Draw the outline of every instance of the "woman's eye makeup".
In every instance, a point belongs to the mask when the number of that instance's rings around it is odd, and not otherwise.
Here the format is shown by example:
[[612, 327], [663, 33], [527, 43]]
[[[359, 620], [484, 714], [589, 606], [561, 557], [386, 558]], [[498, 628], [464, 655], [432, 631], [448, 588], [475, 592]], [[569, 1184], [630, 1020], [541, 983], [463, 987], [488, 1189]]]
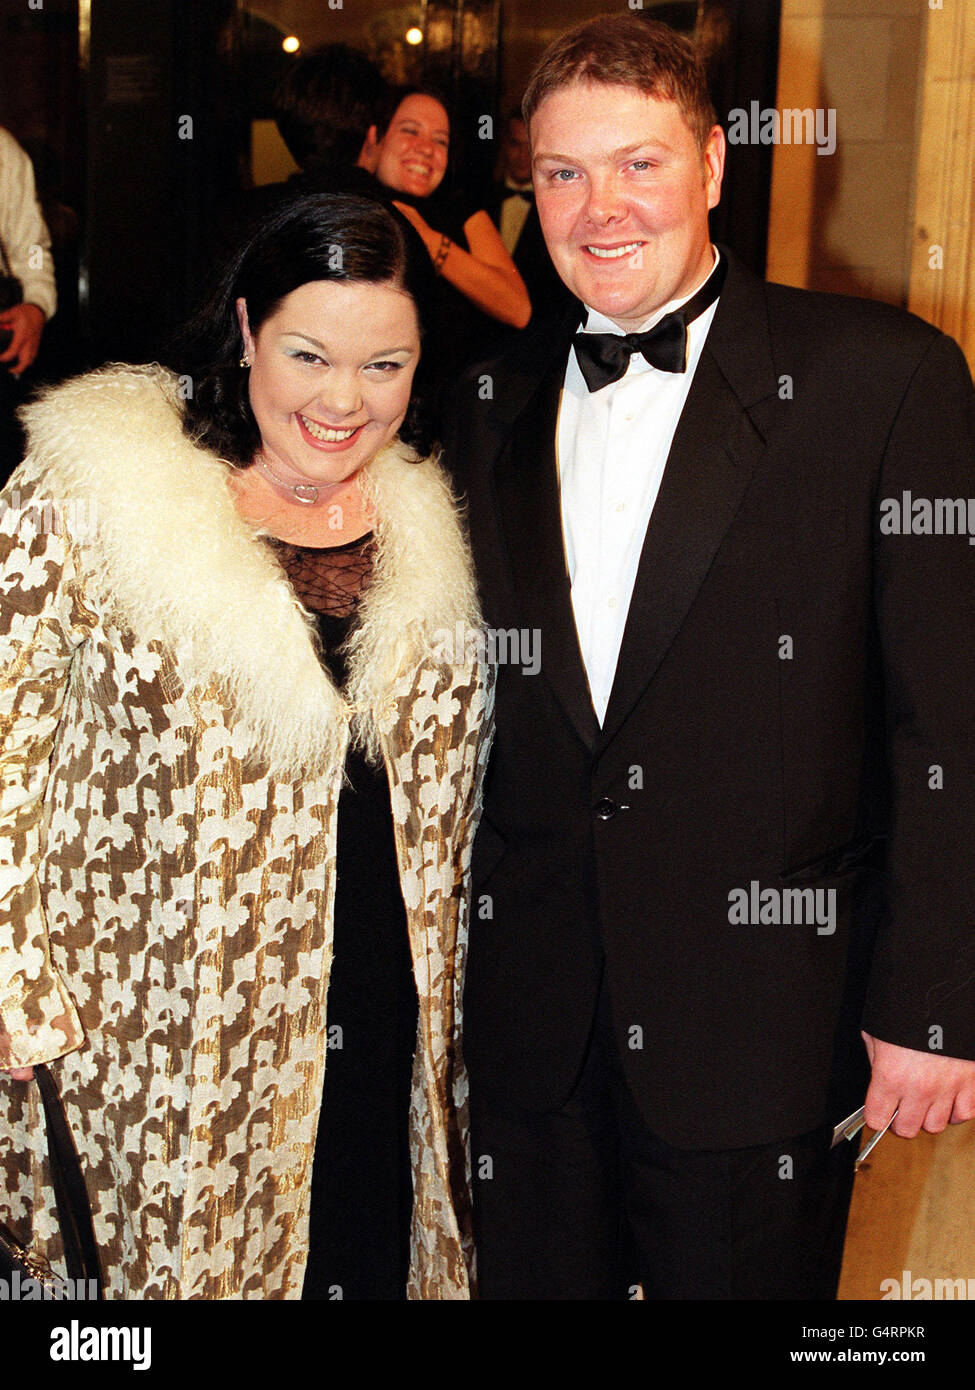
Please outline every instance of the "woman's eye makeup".
[[[309, 349], [294, 348], [287, 350], [287, 356], [304, 364], [329, 366], [327, 359]], [[387, 359], [378, 359], [364, 364], [366, 370], [377, 372], [381, 375], [393, 375], [402, 369], [406, 362]]]

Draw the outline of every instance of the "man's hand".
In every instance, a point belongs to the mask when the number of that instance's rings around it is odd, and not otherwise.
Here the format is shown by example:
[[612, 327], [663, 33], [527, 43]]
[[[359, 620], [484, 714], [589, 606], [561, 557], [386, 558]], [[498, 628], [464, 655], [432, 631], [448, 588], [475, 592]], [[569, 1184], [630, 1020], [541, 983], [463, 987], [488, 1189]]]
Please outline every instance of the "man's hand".
[[7, 348], [0, 356], [0, 360], [12, 374], [19, 375], [33, 363], [38, 353], [46, 316], [37, 305], [25, 303], [13, 306], [0, 313], [0, 328], [12, 333], [12, 339]]
[[882, 1129], [896, 1108], [898, 1112], [891, 1131], [904, 1138], [914, 1137], [922, 1128], [929, 1133], [941, 1133], [949, 1123], [958, 1124], [975, 1117], [975, 1061], [911, 1050], [877, 1039], [862, 1032], [871, 1065], [872, 1075], [865, 1103], [865, 1124], [875, 1130]]

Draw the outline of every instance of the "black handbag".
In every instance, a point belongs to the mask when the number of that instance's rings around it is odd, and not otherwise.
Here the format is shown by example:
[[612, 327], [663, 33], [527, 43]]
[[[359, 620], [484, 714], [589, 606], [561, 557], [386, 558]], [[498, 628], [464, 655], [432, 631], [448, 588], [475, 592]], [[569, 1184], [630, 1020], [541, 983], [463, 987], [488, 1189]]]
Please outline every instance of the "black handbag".
[[[85, 1297], [105, 1298], [92, 1222], [90, 1206], [80, 1164], [54, 1080], [45, 1065], [35, 1064], [34, 1077], [39, 1087], [46, 1121], [49, 1164], [68, 1276], [75, 1292], [83, 1288]], [[43, 1289], [42, 1297], [59, 1298], [65, 1297], [65, 1285], [43, 1258], [33, 1254], [18, 1241], [6, 1226], [0, 1223], [0, 1277], [21, 1288], [29, 1281], [37, 1281]]]

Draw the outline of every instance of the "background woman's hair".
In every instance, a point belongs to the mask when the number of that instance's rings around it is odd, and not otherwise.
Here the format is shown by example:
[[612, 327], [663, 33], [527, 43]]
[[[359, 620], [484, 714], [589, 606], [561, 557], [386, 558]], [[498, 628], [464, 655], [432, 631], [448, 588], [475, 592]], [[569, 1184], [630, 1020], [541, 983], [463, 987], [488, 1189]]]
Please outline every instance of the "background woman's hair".
[[[247, 369], [239, 366], [244, 348], [235, 306], [238, 298], [245, 299], [253, 336], [290, 293], [308, 282], [325, 281], [395, 284], [411, 296], [416, 307], [422, 339], [435, 279], [429, 255], [413, 227], [387, 203], [360, 196], [317, 193], [296, 195], [277, 206], [254, 227], [245, 243], [222, 265], [212, 291], [177, 340], [169, 360], [180, 375], [189, 376], [193, 394], [185, 401], [183, 429], [192, 439], [233, 465], [246, 466], [254, 459], [262, 439], [249, 402]], [[400, 438], [424, 457], [432, 446], [425, 364], [429, 354], [421, 352], [408, 411], [399, 432]]]
[[450, 101], [445, 92], [433, 84], [407, 84], [387, 88], [377, 106], [374, 120], [376, 125], [378, 139], [383, 137], [401, 104], [410, 96], [419, 95], [428, 97], [439, 103], [446, 112], [449, 121], [452, 144], [454, 133], [454, 124]]

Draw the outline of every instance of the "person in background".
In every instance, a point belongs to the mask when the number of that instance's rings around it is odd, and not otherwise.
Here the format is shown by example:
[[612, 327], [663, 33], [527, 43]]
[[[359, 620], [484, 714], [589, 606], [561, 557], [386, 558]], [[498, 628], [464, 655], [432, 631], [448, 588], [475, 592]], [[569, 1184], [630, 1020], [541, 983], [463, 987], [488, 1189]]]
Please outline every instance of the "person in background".
[[[520, 108], [509, 111], [502, 128], [497, 174], [486, 208], [498, 229], [502, 240], [527, 288], [533, 309], [532, 321], [557, 315], [564, 311], [571, 298], [570, 293], [556, 271], [546, 246], [536, 208], [532, 180], [531, 154], [525, 122]], [[487, 352], [499, 352], [513, 344], [517, 335], [502, 325], [497, 325], [487, 344]]]
[[534, 195], [532, 181], [531, 151], [524, 119], [519, 108], [515, 108], [508, 112], [503, 124], [496, 183], [493, 192], [491, 211], [506, 249], [514, 257], [529, 215], [534, 206]]
[[38, 202], [31, 160], [10, 132], [0, 126], [0, 274], [3, 278], [0, 301], [0, 482], [4, 482], [22, 454], [22, 435], [15, 413], [27, 394], [24, 375], [37, 359], [45, 324], [55, 313], [57, 298], [50, 239]]
[[326, 45], [300, 58], [288, 68], [274, 95], [274, 115], [278, 130], [300, 172], [295, 178], [306, 191], [315, 191], [308, 186], [311, 180], [321, 184], [357, 179], [356, 168], [370, 174], [375, 155], [375, 145], [366, 143], [389, 89], [378, 69], [364, 54], [342, 43]]
[[182, 373], [116, 364], [53, 389], [26, 411], [31, 450], [0, 500], [7, 523], [0, 530], [0, 1062], [0, 1191], [0, 1220], [38, 1254], [57, 1259], [56, 1223], [30, 1084], [33, 1064], [49, 1064], [82, 1161], [109, 1299], [468, 1299], [473, 1285], [465, 1074], [459, 1049], [469, 860], [489, 735], [493, 674], [480, 652], [475, 584], [459, 518], [420, 412], [416, 383], [431, 272], [426, 254], [396, 212], [368, 199], [318, 194], [295, 198], [271, 214], [226, 266], [178, 352]]
[[24, 139], [23, 145], [33, 164], [37, 198], [50, 237], [56, 285], [57, 311], [45, 326], [39, 355], [30, 373], [33, 385], [52, 384], [80, 371], [84, 364], [84, 350], [80, 333], [78, 286], [82, 225], [78, 212], [64, 200], [63, 173], [55, 148], [41, 139]]
[[444, 183], [451, 151], [451, 121], [444, 100], [431, 89], [412, 87], [392, 93], [385, 112], [368, 138], [363, 159], [374, 164], [377, 180], [394, 193], [394, 202], [420, 234], [441, 281], [432, 328], [438, 381], [447, 382], [460, 365], [481, 355], [493, 320], [521, 329], [531, 317], [531, 304], [526, 287], [486, 210], [447, 192]]
[[215, 224], [210, 256], [211, 266], [219, 265], [265, 216], [288, 199], [304, 193], [331, 192], [382, 198], [384, 191], [366, 168], [375, 146], [365, 147], [389, 88], [376, 67], [364, 54], [340, 42], [307, 53], [289, 65], [274, 94], [274, 115], [278, 130], [298, 168], [287, 180], [248, 188], [221, 210]]

